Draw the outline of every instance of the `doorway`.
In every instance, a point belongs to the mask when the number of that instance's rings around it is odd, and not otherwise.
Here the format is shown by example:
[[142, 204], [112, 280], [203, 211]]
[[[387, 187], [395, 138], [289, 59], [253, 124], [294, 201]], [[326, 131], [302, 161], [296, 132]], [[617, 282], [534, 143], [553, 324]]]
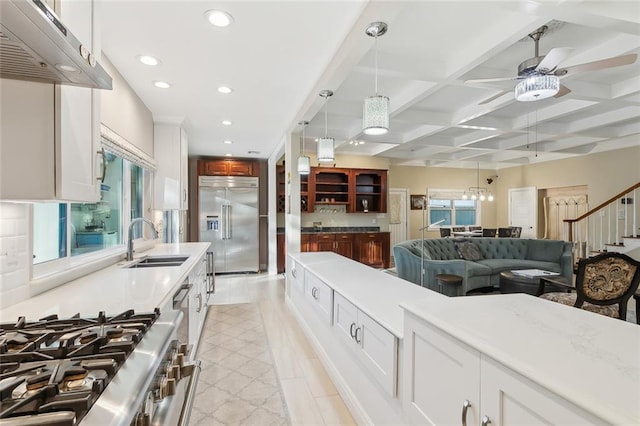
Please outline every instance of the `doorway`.
[[[389, 226], [391, 247], [400, 242], [407, 240], [408, 220], [407, 210], [408, 196], [408, 189], [404, 188], [389, 188]], [[393, 252], [391, 249], [391, 267], [396, 266], [393, 257]]]

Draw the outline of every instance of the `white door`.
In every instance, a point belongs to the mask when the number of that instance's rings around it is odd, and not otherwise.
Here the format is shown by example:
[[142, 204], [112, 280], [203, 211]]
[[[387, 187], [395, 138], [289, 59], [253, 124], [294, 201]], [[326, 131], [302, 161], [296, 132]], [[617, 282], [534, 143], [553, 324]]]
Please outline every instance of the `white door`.
[[509, 189], [509, 226], [517, 226], [522, 227], [521, 238], [537, 238], [537, 191], [536, 187], [527, 187], [523, 188], [517, 188]]
[[[388, 211], [389, 219], [390, 243], [392, 248], [396, 244], [401, 242], [407, 240], [408, 219], [407, 214], [407, 205], [408, 193], [407, 189], [401, 188], [391, 188], [389, 191]], [[391, 254], [393, 258], [393, 252]]]

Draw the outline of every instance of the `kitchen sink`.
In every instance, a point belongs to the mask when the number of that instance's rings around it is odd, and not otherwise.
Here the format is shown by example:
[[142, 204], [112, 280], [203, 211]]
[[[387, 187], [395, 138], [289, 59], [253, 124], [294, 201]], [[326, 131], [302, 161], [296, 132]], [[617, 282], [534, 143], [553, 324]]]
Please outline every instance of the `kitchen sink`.
[[187, 260], [189, 256], [177, 255], [159, 255], [155, 256], [145, 256], [122, 267], [127, 268], [138, 268], [161, 267], [170, 267], [179, 266]]

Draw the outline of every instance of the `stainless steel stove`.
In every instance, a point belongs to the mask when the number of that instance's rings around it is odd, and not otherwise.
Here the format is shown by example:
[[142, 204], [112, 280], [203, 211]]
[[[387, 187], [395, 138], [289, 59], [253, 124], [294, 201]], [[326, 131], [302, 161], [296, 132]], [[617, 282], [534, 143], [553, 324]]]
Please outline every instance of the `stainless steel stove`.
[[176, 329], [183, 316], [179, 311], [171, 311], [161, 314], [157, 308], [154, 312], [138, 314], [131, 310], [109, 317], [103, 311], [93, 318], [82, 318], [78, 315], [64, 319], [52, 316], [29, 322], [23, 317], [11, 324], [0, 324], [0, 426], [27, 425], [44, 425], [69, 426], [81, 423], [85, 425], [174, 425], [187, 423], [192, 399], [200, 369], [200, 362], [186, 363], [187, 347], [175, 339]]

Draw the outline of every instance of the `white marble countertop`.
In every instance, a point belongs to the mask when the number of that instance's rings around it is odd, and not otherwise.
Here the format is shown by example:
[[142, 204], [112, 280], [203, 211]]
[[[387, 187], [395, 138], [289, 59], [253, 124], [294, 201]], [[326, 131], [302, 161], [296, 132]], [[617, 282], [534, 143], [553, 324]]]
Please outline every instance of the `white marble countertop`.
[[431, 299], [407, 300], [402, 307], [483, 353], [587, 411], [613, 424], [622, 425], [640, 425], [640, 326], [523, 294], [499, 295], [449, 298], [444, 301]]
[[291, 253], [290, 256], [305, 266], [305, 269], [318, 277], [397, 337], [402, 338], [403, 334], [404, 312], [400, 306], [401, 302], [419, 299], [424, 299], [432, 301], [436, 304], [447, 297], [384, 272], [331, 252], [305, 252], [303, 253]]
[[121, 262], [74, 280], [33, 297], [23, 302], [0, 309], [0, 321], [5, 322], [16, 321], [19, 316], [26, 316], [28, 320], [34, 320], [52, 314], [57, 314], [61, 317], [67, 317], [79, 313], [83, 316], [96, 316], [100, 310], [110, 314], [116, 314], [132, 308], [137, 312], [149, 312], [168, 303], [177, 289], [188, 276], [198, 260], [207, 250], [209, 243], [180, 243], [178, 244], [156, 244], [152, 249], [136, 254], [135, 258], [150, 255], [188, 255], [189, 257], [181, 266], [171, 267], [137, 268], [127, 269], [121, 267]]

